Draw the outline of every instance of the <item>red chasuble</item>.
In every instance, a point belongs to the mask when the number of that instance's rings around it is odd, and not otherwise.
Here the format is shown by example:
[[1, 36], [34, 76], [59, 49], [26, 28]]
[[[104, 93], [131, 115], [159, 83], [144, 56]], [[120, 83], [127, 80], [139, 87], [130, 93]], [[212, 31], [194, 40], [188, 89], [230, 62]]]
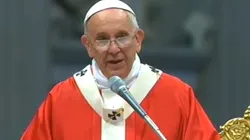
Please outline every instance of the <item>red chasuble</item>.
[[[123, 100], [116, 94], [109, 91], [99, 91], [96, 85], [89, 66], [88, 66], [81, 71], [77, 73], [72, 77], [56, 85], [51, 91], [46, 99], [40, 107], [37, 113], [24, 133], [21, 140], [115, 140], [160, 140], [154, 132], [136, 112]], [[153, 69], [147, 65], [142, 65], [142, 69], [136, 81], [129, 90], [132, 94], [160, 129], [168, 140], [221, 140], [219, 135], [201, 106], [195, 97], [192, 88], [177, 78], [167, 74], [163, 73], [159, 70]], [[120, 121], [113, 123], [108, 121], [109, 115], [106, 111], [113, 108], [122, 108], [123, 112], [116, 116], [121, 118]]]

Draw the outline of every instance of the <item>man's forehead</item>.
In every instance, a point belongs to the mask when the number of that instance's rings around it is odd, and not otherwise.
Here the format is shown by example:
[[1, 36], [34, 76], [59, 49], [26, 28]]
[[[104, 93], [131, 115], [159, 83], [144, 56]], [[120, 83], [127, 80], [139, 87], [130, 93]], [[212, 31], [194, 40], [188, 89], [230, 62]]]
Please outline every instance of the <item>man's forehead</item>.
[[90, 32], [94, 31], [95, 33], [100, 32], [104, 32], [102, 31], [107, 29], [107, 30], [112, 32], [112, 30], [118, 31], [119, 30], [129, 30], [131, 27], [129, 22], [127, 21], [129, 20], [128, 16], [127, 11], [126, 11], [119, 9], [107, 9], [102, 11], [101, 11], [97, 13], [90, 18], [88, 23], [89, 29]]
[[110, 17], [114, 18], [118, 18], [123, 17], [123, 18], [127, 16], [128, 15], [127, 12], [129, 11], [125, 11], [121, 9], [111, 8], [110, 9], [106, 9], [99, 12], [93, 15], [89, 20], [94, 19], [98, 19], [96, 18], [101, 19], [105, 19]]

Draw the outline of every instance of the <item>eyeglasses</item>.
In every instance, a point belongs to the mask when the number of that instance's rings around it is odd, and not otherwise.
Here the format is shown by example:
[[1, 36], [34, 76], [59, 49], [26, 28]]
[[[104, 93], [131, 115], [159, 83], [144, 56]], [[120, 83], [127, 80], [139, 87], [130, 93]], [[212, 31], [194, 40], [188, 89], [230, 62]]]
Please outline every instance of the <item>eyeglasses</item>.
[[119, 48], [123, 48], [129, 46], [129, 45], [136, 36], [137, 31], [134, 35], [130, 36], [119, 37], [112, 40], [108, 39], [100, 40], [95, 40], [95, 43], [94, 41], [93, 45], [98, 48], [107, 49], [109, 48], [111, 43], [114, 42], [118, 45]]

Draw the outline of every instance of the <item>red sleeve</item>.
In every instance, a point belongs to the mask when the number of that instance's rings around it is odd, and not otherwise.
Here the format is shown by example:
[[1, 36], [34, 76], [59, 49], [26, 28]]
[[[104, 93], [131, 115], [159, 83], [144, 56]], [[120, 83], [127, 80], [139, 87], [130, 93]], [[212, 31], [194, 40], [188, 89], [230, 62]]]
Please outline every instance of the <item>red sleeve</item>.
[[189, 94], [185, 95], [184, 96], [185, 100], [182, 100], [182, 103], [185, 111], [184, 116], [184, 127], [183, 136], [184, 140], [220, 140], [220, 136], [211, 122], [209, 118], [206, 114], [204, 110], [196, 98], [192, 89], [193, 88], [188, 87], [186, 92], [184, 92]]
[[52, 140], [51, 129], [51, 122], [52, 110], [51, 112], [52, 105], [51, 98], [51, 94], [49, 94], [49, 95], [41, 105], [38, 110], [38, 111], [32, 120], [28, 127], [24, 133], [21, 138], [21, 140]]

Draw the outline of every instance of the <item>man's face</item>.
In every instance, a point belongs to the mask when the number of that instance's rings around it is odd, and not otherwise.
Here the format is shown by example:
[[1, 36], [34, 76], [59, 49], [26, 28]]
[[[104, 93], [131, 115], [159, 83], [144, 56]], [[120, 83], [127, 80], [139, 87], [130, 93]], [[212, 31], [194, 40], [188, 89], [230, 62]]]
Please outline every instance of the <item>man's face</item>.
[[142, 41], [144, 37], [144, 33], [141, 29], [136, 29], [129, 18], [127, 12], [117, 9], [109, 9], [100, 12], [92, 16], [88, 23], [88, 35], [83, 35], [81, 39], [83, 43], [87, 49], [88, 53], [91, 58], [94, 58], [103, 74], [108, 78], [112, 76], [118, 76], [122, 78], [126, 78], [131, 70], [133, 63], [135, 59], [135, 55], [140, 52], [141, 48]]

